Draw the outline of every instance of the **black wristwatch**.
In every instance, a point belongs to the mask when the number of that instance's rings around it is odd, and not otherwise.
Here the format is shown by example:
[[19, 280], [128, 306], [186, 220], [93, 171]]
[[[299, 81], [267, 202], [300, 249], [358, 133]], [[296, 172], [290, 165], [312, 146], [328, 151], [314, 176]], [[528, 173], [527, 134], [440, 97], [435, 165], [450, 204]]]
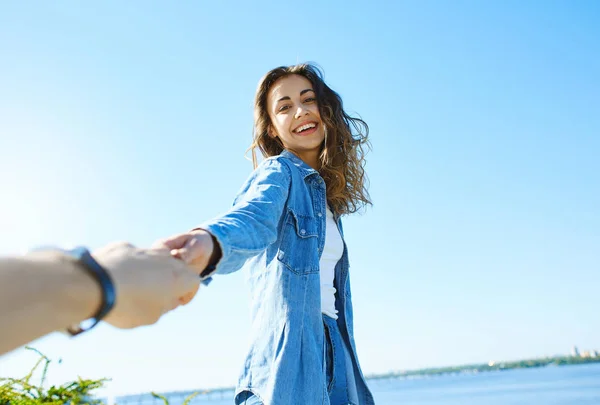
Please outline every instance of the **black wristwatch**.
[[92, 317], [82, 322], [78, 325], [73, 325], [67, 328], [68, 333], [73, 336], [78, 335], [91, 329], [97, 325], [114, 307], [116, 299], [116, 291], [114, 283], [108, 271], [99, 264], [92, 256], [87, 248], [83, 247], [78, 247], [70, 250], [58, 249], [50, 249], [46, 248], [36, 249], [36, 251], [45, 251], [52, 250], [60, 252], [73, 260], [83, 270], [87, 272], [97, 281], [101, 288], [102, 292], [102, 299], [100, 307]]

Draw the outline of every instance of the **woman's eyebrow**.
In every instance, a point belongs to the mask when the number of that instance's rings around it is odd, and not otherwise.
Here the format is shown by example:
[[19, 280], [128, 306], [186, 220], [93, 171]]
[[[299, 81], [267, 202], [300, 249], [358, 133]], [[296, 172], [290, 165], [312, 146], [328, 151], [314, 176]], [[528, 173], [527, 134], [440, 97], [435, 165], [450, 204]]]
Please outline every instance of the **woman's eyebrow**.
[[[301, 96], [311, 91], [314, 92], [314, 90], [310, 88], [309, 89], [305, 89], [300, 92], [300, 96]], [[286, 100], [288, 100], [292, 99], [288, 96], [285, 96], [276, 101], [279, 102]]]

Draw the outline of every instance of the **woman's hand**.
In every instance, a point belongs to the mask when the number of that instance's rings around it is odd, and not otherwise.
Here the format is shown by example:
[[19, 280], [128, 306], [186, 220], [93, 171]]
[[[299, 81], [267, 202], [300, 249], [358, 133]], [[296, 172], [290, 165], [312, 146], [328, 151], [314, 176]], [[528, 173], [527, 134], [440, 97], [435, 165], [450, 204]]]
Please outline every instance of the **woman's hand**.
[[211, 259], [215, 259], [213, 256], [216, 246], [210, 233], [203, 230], [195, 230], [190, 232], [173, 236], [169, 238], [157, 241], [152, 247], [156, 249], [169, 249], [172, 256], [182, 260], [189, 266], [193, 268], [199, 276], [205, 268], [210, 264]]

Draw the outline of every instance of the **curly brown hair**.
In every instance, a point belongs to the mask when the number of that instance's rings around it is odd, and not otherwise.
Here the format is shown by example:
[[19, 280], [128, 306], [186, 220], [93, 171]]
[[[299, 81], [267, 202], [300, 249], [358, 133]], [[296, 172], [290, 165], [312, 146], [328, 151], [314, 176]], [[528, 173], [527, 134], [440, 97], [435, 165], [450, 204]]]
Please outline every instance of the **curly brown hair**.
[[293, 74], [302, 76], [310, 81], [315, 92], [322, 122], [324, 127], [325, 139], [319, 156], [320, 166], [319, 173], [326, 183], [327, 199], [332, 211], [339, 215], [354, 213], [367, 204], [372, 205], [367, 188], [368, 179], [364, 170], [365, 158], [364, 146], [370, 149], [368, 138], [369, 126], [360, 118], [351, 117], [344, 111], [341, 97], [324, 83], [322, 70], [313, 64], [306, 63], [289, 66], [280, 66], [268, 72], [260, 81], [255, 95], [254, 112], [254, 128], [253, 141], [251, 146], [253, 162], [255, 169], [257, 165], [255, 149], [259, 149], [264, 157], [279, 155], [285, 149], [279, 137], [268, 136], [271, 123], [267, 107], [267, 97], [270, 89], [277, 80]]

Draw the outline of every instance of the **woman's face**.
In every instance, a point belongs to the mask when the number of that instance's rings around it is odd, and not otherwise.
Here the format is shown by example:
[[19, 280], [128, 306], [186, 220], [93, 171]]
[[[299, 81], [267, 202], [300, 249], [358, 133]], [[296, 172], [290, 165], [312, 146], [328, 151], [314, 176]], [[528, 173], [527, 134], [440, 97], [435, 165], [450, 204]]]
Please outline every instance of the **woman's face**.
[[325, 136], [316, 98], [311, 82], [303, 76], [292, 74], [277, 80], [271, 87], [267, 96], [267, 107], [272, 126], [269, 135], [280, 139], [285, 147], [298, 155], [302, 160], [313, 168], [318, 169], [318, 157]]

